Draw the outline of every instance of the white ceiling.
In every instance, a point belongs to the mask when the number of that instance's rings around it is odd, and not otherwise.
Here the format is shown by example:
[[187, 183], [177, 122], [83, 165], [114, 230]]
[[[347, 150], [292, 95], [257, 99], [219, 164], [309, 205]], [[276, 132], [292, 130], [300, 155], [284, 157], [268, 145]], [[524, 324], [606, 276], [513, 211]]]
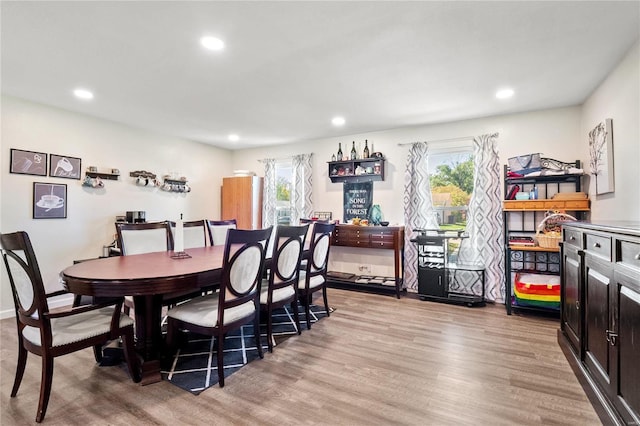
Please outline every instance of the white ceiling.
[[[2, 93], [137, 127], [231, 149], [271, 145], [416, 125], [581, 104], [620, 60], [638, 38], [640, 25], [640, 2], [620, 2], [226, 2], [1, 2]], [[227, 45], [223, 52], [207, 52], [198, 44], [201, 35], [218, 35]], [[78, 85], [93, 90], [96, 97], [90, 102], [76, 100], [71, 93]], [[495, 100], [496, 89], [510, 85], [517, 92], [511, 100]], [[337, 114], [348, 120], [343, 128], [334, 128], [329, 121]], [[241, 140], [231, 143], [226, 136], [236, 132]]]

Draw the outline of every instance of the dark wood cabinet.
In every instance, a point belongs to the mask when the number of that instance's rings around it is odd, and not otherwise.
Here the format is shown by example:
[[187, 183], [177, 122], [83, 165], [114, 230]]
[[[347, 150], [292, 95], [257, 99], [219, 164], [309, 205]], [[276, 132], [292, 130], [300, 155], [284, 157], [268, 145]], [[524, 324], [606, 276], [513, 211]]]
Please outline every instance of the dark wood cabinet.
[[563, 227], [563, 240], [562, 249], [563, 267], [561, 328], [558, 334], [558, 341], [603, 422], [618, 424], [640, 424], [640, 223], [612, 223], [605, 224], [572, 223]]
[[585, 322], [584, 361], [593, 378], [605, 387], [609, 385], [611, 370], [608, 337], [611, 305], [610, 294], [612, 286], [612, 268], [610, 262], [595, 258], [587, 251], [585, 258], [585, 278], [584, 282], [585, 298]]
[[578, 353], [580, 346], [582, 327], [581, 328], [582, 296], [581, 288], [583, 264], [582, 256], [581, 235], [574, 241], [565, 242], [562, 259], [562, 266], [564, 273], [564, 282], [561, 286], [562, 312], [563, 329], [565, 330], [567, 337], [572, 345], [574, 352]]
[[[393, 250], [395, 275], [393, 284], [397, 298], [400, 298], [400, 294], [402, 289], [403, 275], [404, 243], [404, 227], [400, 226], [395, 227], [391, 226], [386, 227], [378, 226], [363, 226], [345, 225], [336, 225], [332, 238], [331, 244], [334, 246], [340, 246], [373, 249], [380, 249]], [[328, 281], [347, 287], [371, 289], [382, 289], [390, 287], [382, 284], [364, 283], [357, 283], [357, 277], [350, 277], [347, 279], [341, 279], [335, 276], [328, 276]], [[335, 255], [335, 251], [330, 254]]]

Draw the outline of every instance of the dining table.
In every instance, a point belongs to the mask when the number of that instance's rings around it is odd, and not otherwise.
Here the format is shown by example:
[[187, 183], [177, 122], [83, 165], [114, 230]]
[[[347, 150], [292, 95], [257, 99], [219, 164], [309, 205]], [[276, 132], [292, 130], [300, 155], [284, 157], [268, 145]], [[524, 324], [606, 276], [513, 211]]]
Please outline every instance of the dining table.
[[76, 264], [65, 269], [61, 273], [64, 288], [71, 293], [99, 298], [117, 298], [131, 295], [134, 300], [136, 350], [140, 358], [140, 365], [143, 385], [161, 381], [161, 361], [164, 347], [161, 328], [163, 301], [167, 295], [194, 293], [201, 289], [214, 287], [219, 285], [223, 266], [224, 246], [210, 246], [206, 247], [186, 249], [186, 254], [168, 251], [94, 259]]

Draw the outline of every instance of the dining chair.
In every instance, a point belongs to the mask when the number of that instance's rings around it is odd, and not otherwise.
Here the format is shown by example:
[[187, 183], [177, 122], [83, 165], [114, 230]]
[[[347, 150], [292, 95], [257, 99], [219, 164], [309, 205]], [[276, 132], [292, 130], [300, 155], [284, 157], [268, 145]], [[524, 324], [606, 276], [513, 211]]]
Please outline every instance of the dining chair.
[[302, 256], [305, 239], [309, 225], [299, 226], [287, 226], [279, 225], [276, 231], [275, 237], [270, 239], [274, 241], [274, 250], [271, 256], [268, 278], [262, 281], [260, 300], [261, 311], [267, 314], [267, 335], [269, 352], [273, 351], [273, 309], [285, 306], [289, 302], [292, 308], [297, 332], [301, 332], [300, 327], [298, 309], [297, 285], [299, 277], [299, 267]]
[[237, 223], [236, 219], [231, 219], [227, 220], [207, 220], [210, 241], [212, 246], [220, 245], [224, 245], [227, 237], [227, 231], [230, 229], [237, 229]]
[[217, 363], [219, 386], [224, 387], [224, 338], [225, 334], [253, 321], [255, 343], [259, 356], [263, 358], [259, 325], [259, 301], [261, 280], [265, 259], [265, 250], [273, 228], [269, 227], [261, 230], [229, 230], [224, 251], [220, 288], [218, 292], [185, 302], [168, 311], [167, 334], [167, 345], [171, 348], [175, 348], [179, 330], [185, 330], [215, 337], [217, 346]]
[[41, 383], [36, 422], [41, 422], [45, 416], [51, 391], [55, 357], [92, 347], [97, 361], [99, 360], [99, 350], [106, 342], [122, 337], [129, 374], [136, 383], [141, 379], [134, 347], [133, 320], [121, 313], [123, 299], [119, 298], [97, 304], [49, 310], [47, 298], [67, 294], [64, 290], [46, 293], [35, 253], [27, 232], [17, 232], [8, 234], [0, 234], [0, 245], [4, 262], [8, 275], [14, 301], [18, 336], [18, 362], [11, 397], [16, 397], [25, 371], [28, 351], [42, 358]]
[[297, 289], [297, 293], [305, 308], [305, 312], [307, 325], [307, 329], [311, 329], [310, 314], [310, 305], [313, 292], [322, 291], [325, 308], [328, 317], [330, 315], [326, 290], [326, 277], [329, 254], [331, 233], [334, 231], [335, 224], [314, 222], [311, 237], [309, 255], [304, 265], [304, 269], [300, 271]]
[[[206, 247], [209, 243], [208, 228], [205, 220], [185, 221], [183, 223], [183, 231], [184, 249], [202, 247]], [[175, 243], [175, 222], [171, 221], [169, 222], [173, 240]]]
[[[161, 222], [133, 223], [116, 223], [116, 227], [118, 238], [118, 244], [121, 250], [123, 256], [154, 252], [169, 251], [173, 250], [173, 236], [171, 229], [170, 222], [165, 221]], [[182, 291], [163, 295], [163, 305], [171, 307], [177, 303], [200, 295], [201, 291]], [[124, 305], [124, 312], [129, 315], [131, 307], [135, 309], [134, 304], [133, 296], [125, 296]]]

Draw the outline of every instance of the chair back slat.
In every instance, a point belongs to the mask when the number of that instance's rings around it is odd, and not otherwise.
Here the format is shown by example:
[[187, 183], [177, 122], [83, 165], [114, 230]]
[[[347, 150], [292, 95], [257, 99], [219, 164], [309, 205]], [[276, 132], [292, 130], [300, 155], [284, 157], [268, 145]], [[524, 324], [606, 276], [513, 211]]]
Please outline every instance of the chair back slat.
[[284, 287], [288, 285], [292, 285], [298, 281], [299, 267], [303, 251], [304, 243], [309, 225], [302, 226], [280, 226], [277, 230], [275, 240], [276, 249], [272, 255], [271, 264], [271, 273], [269, 279], [270, 291]]
[[30, 318], [30, 323], [42, 317], [44, 313], [48, 312], [44, 286], [35, 254], [28, 235], [24, 232], [16, 232], [16, 233], [0, 235], [0, 246], [3, 251], [3, 258], [12, 290], [16, 312], [19, 318]]
[[[206, 247], [209, 243], [208, 231], [205, 219], [201, 220], [189, 221], [183, 221], [183, 231], [184, 249], [203, 247]], [[170, 222], [170, 225], [174, 242], [175, 240], [175, 222]]]
[[116, 227], [118, 236], [118, 240], [122, 255], [129, 255], [173, 250], [173, 237], [171, 231], [169, 222], [146, 223], [116, 223]]
[[329, 255], [331, 233], [332, 233], [336, 225], [316, 222], [314, 226], [310, 248], [311, 252], [311, 260], [308, 264], [308, 269], [307, 273], [314, 275], [324, 274], [326, 272]]
[[259, 291], [264, 265], [266, 248], [272, 231], [272, 227], [261, 230], [242, 230], [230, 229], [225, 246], [218, 312], [218, 324], [225, 324], [224, 319], [225, 310], [252, 301], [258, 306]]
[[217, 221], [211, 220], [207, 220], [207, 224], [209, 232], [209, 236], [210, 240], [212, 246], [225, 245], [227, 238], [227, 234], [229, 229], [237, 229], [237, 223], [235, 219], [231, 219], [229, 220], [223, 220]]

